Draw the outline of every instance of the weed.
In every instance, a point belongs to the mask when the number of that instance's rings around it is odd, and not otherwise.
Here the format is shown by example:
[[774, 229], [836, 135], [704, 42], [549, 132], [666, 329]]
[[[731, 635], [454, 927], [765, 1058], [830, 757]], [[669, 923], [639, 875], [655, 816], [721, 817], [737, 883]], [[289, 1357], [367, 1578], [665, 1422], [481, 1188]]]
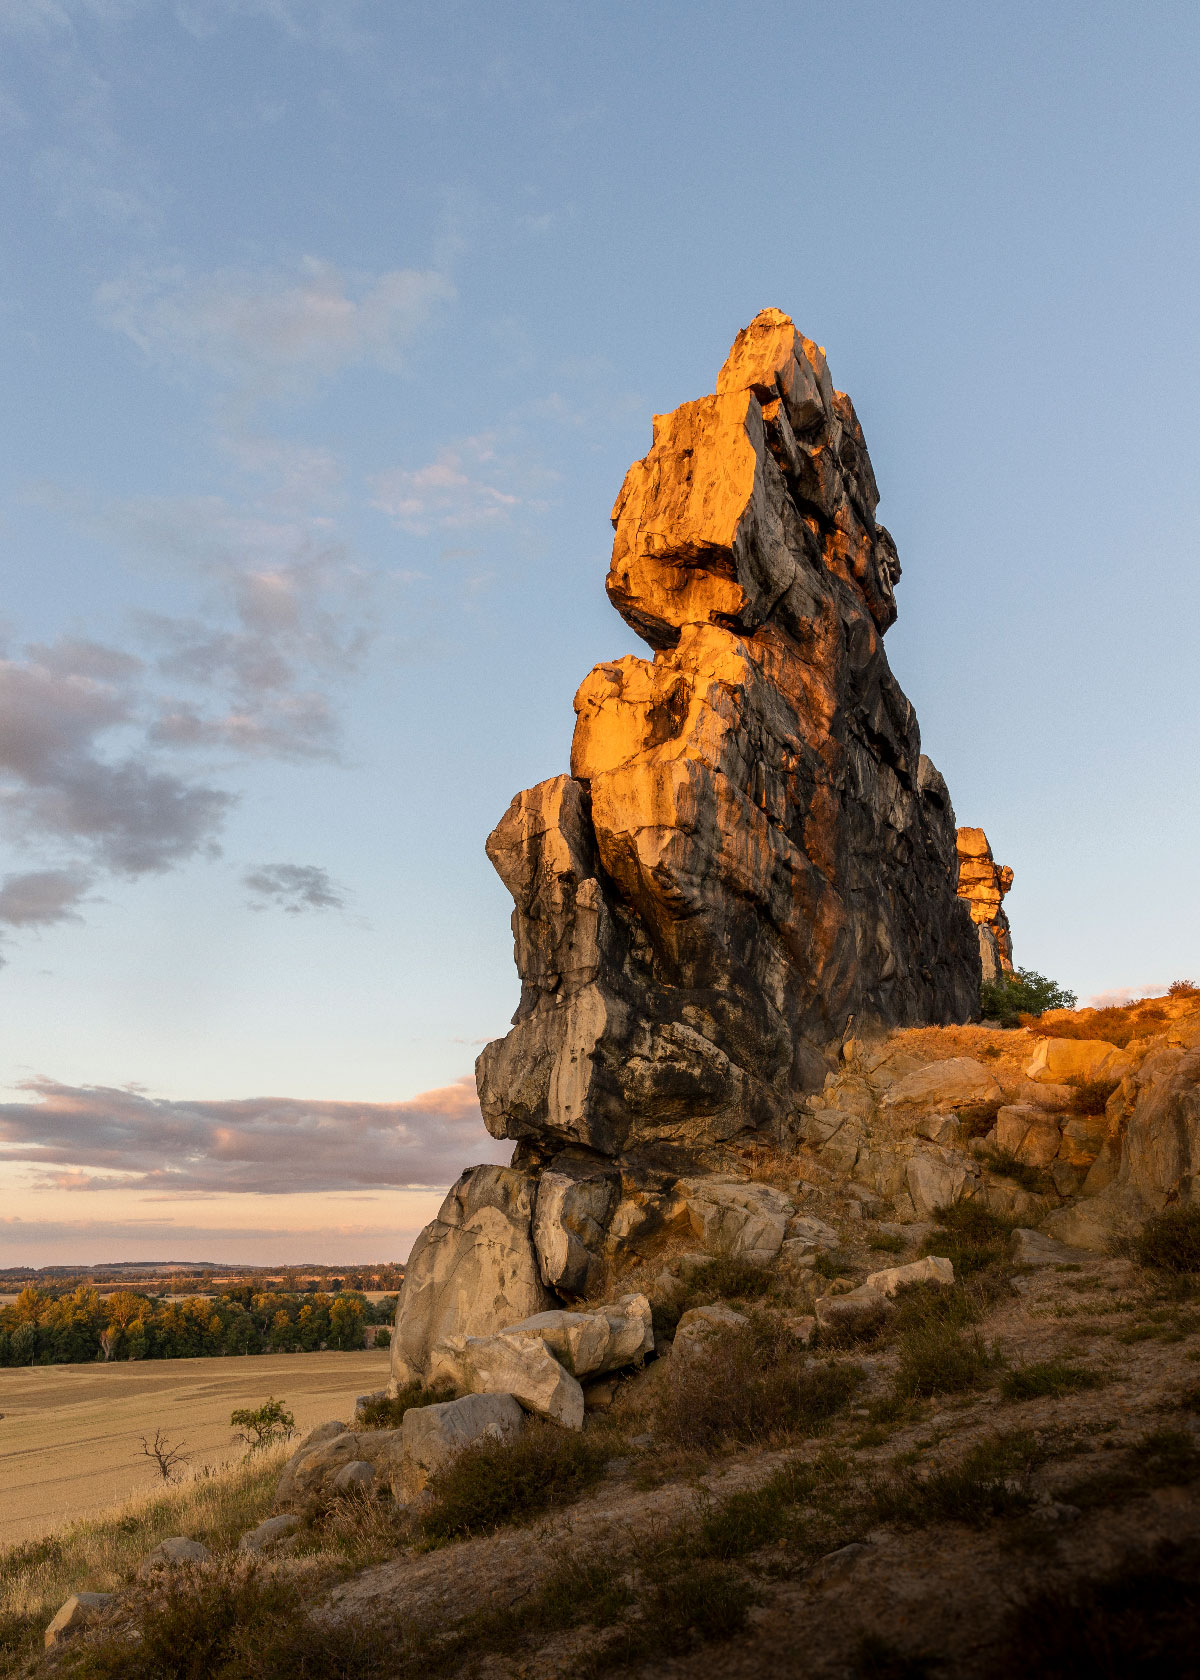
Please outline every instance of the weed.
[[1074, 1088], [1074, 1107], [1080, 1114], [1100, 1116], [1105, 1113], [1107, 1102], [1120, 1083], [1119, 1079], [1088, 1079], [1078, 1076], [1070, 1079], [1066, 1082]]
[[1022, 1480], [1034, 1461], [1035, 1450], [1032, 1438], [1026, 1435], [998, 1435], [977, 1443], [957, 1465], [936, 1468], [923, 1475], [910, 1469], [875, 1487], [872, 1503], [876, 1519], [916, 1527], [943, 1521], [958, 1521], [978, 1528], [988, 1521], [1025, 1511], [1033, 1501]]
[[1063, 1495], [1069, 1502], [1086, 1509], [1100, 1508], [1135, 1497], [1159, 1487], [1186, 1485], [1200, 1477], [1200, 1455], [1187, 1431], [1168, 1429], [1152, 1431], [1129, 1448], [1127, 1463], [1102, 1471], [1071, 1485]]
[[709, 1449], [725, 1441], [764, 1442], [817, 1433], [842, 1408], [864, 1380], [861, 1368], [847, 1364], [815, 1364], [786, 1329], [763, 1323], [749, 1330], [713, 1334], [702, 1348], [669, 1365], [657, 1405], [657, 1431], [665, 1441], [679, 1446]]
[[819, 1251], [815, 1256], [813, 1269], [817, 1275], [831, 1280], [843, 1275], [847, 1264], [846, 1259], [835, 1251]]
[[1001, 1262], [1005, 1256], [1013, 1224], [993, 1212], [979, 1200], [974, 1199], [951, 1204], [934, 1211], [934, 1220], [940, 1229], [921, 1244], [921, 1254], [939, 1254], [951, 1259], [957, 1277], [965, 1277]]
[[1200, 1207], [1172, 1207], [1146, 1221], [1132, 1243], [1134, 1256], [1142, 1265], [1170, 1274], [1184, 1274], [1200, 1272]]
[[592, 1437], [531, 1420], [521, 1434], [511, 1441], [482, 1440], [467, 1446], [431, 1477], [428, 1489], [430, 1504], [421, 1517], [421, 1529], [429, 1541], [442, 1542], [523, 1520], [545, 1509], [574, 1502], [601, 1478], [610, 1449]]
[[897, 1234], [878, 1230], [870, 1234], [868, 1241], [868, 1246], [872, 1251], [897, 1254], [903, 1252], [906, 1246], [904, 1239]]
[[656, 1584], [647, 1607], [654, 1650], [680, 1650], [700, 1642], [729, 1639], [744, 1629], [748, 1611], [758, 1596], [751, 1584], [732, 1566], [714, 1559], [690, 1563], [686, 1570], [670, 1574]]
[[1056, 1358], [1039, 1362], [1034, 1362], [1006, 1373], [1000, 1384], [1001, 1395], [1006, 1400], [1015, 1402], [1047, 1397], [1055, 1397], [1100, 1386], [1106, 1380], [1101, 1373]]
[[984, 1137], [994, 1127], [1003, 1098], [985, 1102], [960, 1105], [956, 1111], [966, 1139]]
[[900, 1356], [895, 1385], [897, 1395], [911, 1400], [937, 1394], [958, 1393], [977, 1386], [997, 1364], [997, 1357], [985, 1347], [977, 1333], [967, 1335], [950, 1319], [931, 1316], [904, 1331], [901, 1337]]
[[455, 1397], [456, 1390], [450, 1384], [428, 1387], [416, 1380], [406, 1385], [392, 1398], [380, 1396], [369, 1399], [357, 1412], [355, 1418], [356, 1427], [367, 1430], [392, 1429], [400, 1427], [407, 1410], [450, 1401]]
[[775, 1275], [770, 1269], [747, 1260], [718, 1255], [693, 1270], [688, 1280], [686, 1305], [692, 1306], [724, 1299], [758, 1299], [770, 1293]]

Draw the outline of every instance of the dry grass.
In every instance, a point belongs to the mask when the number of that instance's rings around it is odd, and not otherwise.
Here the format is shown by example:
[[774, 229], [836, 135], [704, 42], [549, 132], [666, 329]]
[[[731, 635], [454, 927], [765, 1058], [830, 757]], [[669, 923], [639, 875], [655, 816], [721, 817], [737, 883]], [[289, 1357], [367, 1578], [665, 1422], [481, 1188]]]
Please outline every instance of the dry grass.
[[201, 1541], [215, 1551], [233, 1549], [241, 1535], [269, 1514], [278, 1475], [290, 1449], [281, 1447], [222, 1469], [201, 1472], [191, 1480], [156, 1495], [141, 1496], [103, 1516], [79, 1521], [46, 1538], [21, 1543], [0, 1554], [0, 1657], [12, 1657], [40, 1645], [41, 1632], [65, 1600], [76, 1591], [113, 1591], [134, 1579], [140, 1562], [163, 1538], [181, 1534]]

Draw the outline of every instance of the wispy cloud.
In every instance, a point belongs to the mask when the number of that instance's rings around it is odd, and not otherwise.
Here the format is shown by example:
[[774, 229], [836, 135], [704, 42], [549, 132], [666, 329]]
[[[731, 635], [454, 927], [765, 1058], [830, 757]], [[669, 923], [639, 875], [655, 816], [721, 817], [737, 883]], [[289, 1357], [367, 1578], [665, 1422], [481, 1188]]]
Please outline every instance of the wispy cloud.
[[77, 908], [94, 881], [94, 873], [79, 866], [71, 868], [44, 870], [8, 874], [0, 885], [0, 923], [15, 928], [44, 927], [71, 920], [81, 920]]
[[285, 863], [259, 866], [243, 875], [243, 883], [253, 896], [252, 908], [262, 909], [272, 905], [292, 914], [310, 911], [339, 910], [345, 908], [345, 889], [335, 882], [323, 867]]
[[482, 1127], [473, 1078], [466, 1078], [398, 1103], [356, 1103], [269, 1097], [236, 1101], [175, 1101], [149, 1097], [136, 1090], [67, 1086], [45, 1080], [30, 1082], [31, 1102], [0, 1104], [0, 1163], [23, 1163], [35, 1168], [41, 1186], [69, 1190], [133, 1190], [177, 1194], [237, 1192], [269, 1195], [317, 1190], [342, 1191], [387, 1186], [439, 1186], [451, 1181], [468, 1161], [506, 1159], [512, 1148], [493, 1141]]
[[449, 279], [435, 269], [398, 269], [376, 274], [346, 273], [320, 258], [305, 257], [292, 275], [229, 269], [196, 275], [179, 266], [134, 272], [101, 285], [95, 297], [101, 321], [130, 339], [148, 355], [169, 363], [197, 362], [225, 379], [271, 391], [305, 376], [332, 375], [363, 362], [397, 368], [403, 351], [439, 305], [455, 295]]
[[521, 473], [512, 460], [500, 457], [493, 437], [487, 434], [465, 438], [439, 452], [432, 462], [414, 469], [396, 467], [380, 473], [372, 480], [373, 504], [413, 534], [426, 534], [436, 527], [446, 529], [486, 526], [507, 519], [524, 501], [515, 487]]

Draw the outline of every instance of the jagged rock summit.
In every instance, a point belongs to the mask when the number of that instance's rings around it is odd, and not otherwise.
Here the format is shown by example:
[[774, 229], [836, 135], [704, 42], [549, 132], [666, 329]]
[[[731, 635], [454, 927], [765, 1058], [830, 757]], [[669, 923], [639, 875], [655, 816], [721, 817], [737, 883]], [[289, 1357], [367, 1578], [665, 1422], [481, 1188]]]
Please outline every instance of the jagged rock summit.
[[833, 390], [823, 353], [778, 310], [765, 310], [737, 338], [712, 394], [655, 419], [651, 453], [631, 467], [614, 508], [615, 543], [607, 587], [611, 601], [656, 654], [598, 665], [578, 690], [571, 771], [518, 795], [487, 844], [489, 856], [517, 902], [513, 923], [522, 997], [511, 1034], [486, 1048], [476, 1065], [480, 1100], [489, 1131], [553, 1150], [570, 1145], [612, 1156], [650, 1142], [708, 1142], [779, 1121], [827, 1072], [826, 1049], [854, 1029], [965, 1021], [978, 1008], [979, 943], [957, 894], [956, 824], [944, 781], [921, 749], [916, 715], [889, 669], [882, 638], [895, 618], [896, 546], [874, 516], [879, 494], [851, 399]]
[[[821, 1087], [847, 1038], [898, 1027], [964, 1022], [979, 1011], [980, 941], [959, 891], [955, 817], [944, 781], [922, 750], [915, 712], [890, 671], [882, 638], [896, 617], [897, 549], [876, 515], [878, 489], [851, 399], [833, 389], [823, 353], [779, 310], [764, 310], [737, 337], [712, 393], [655, 419], [651, 451], [629, 470], [613, 511], [615, 539], [607, 587], [611, 602], [654, 652], [597, 665], [578, 690], [571, 770], [517, 795], [486, 846], [515, 903], [512, 928], [523, 994], [509, 1035], [487, 1046], [476, 1065], [481, 1109], [490, 1132], [518, 1142], [512, 1166], [466, 1173], [413, 1251], [393, 1338], [393, 1384], [429, 1377], [460, 1336], [496, 1336], [561, 1299], [596, 1292], [614, 1255], [656, 1220], [681, 1219], [700, 1235], [724, 1193], [694, 1188], [723, 1144], [742, 1132], [786, 1134], [806, 1093]], [[799, 1214], [790, 1202], [749, 1212], [726, 1185], [731, 1218], [760, 1220], [777, 1252]]]
[[958, 892], [967, 905], [978, 935], [983, 982], [991, 982], [1013, 972], [1011, 929], [1002, 902], [1012, 885], [1014, 873], [1011, 867], [996, 865], [986, 833], [980, 828], [962, 827], [957, 830], [957, 852], [959, 865]]

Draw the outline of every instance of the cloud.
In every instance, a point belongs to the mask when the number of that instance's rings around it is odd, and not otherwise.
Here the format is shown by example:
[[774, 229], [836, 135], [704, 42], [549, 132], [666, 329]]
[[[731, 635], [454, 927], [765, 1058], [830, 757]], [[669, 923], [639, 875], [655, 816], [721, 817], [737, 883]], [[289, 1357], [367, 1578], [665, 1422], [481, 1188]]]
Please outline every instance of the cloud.
[[440, 1186], [452, 1181], [467, 1162], [506, 1160], [512, 1148], [489, 1138], [482, 1125], [473, 1078], [469, 1077], [398, 1103], [362, 1103], [270, 1097], [206, 1102], [151, 1098], [137, 1090], [66, 1086], [45, 1079], [28, 1083], [34, 1101], [0, 1104], [0, 1163], [34, 1164], [41, 1187], [71, 1190], [134, 1190], [164, 1193], [249, 1193], [271, 1195], [297, 1192]]
[[0, 922], [13, 927], [30, 927], [47, 926], [69, 920], [81, 920], [75, 908], [90, 888], [94, 878], [91, 872], [78, 868], [34, 871], [6, 876], [0, 886]]
[[160, 872], [204, 850], [211, 850], [215, 834], [233, 802], [232, 796], [204, 783], [190, 783], [156, 764], [146, 748], [107, 757], [103, 749], [106, 737], [127, 732], [136, 722], [140, 662], [120, 651], [87, 641], [65, 638], [52, 645], [26, 648], [24, 658], [0, 660], [0, 809], [19, 838], [36, 843], [50, 840], [85, 849], [92, 862], [114, 873], [131, 876]]
[[329, 262], [306, 256], [294, 275], [229, 269], [191, 276], [182, 267], [135, 272], [100, 286], [95, 298], [103, 324], [124, 334], [150, 356], [169, 362], [190, 361], [204, 365], [225, 379], [273, 388], [293, 376], [331, 375], [361, 363], [397, 366], [401, 351], [429, 319], [437, 305], [455, 296], [451, 282], [435, 269], [398, 269], [376, 274], [344, 273]]
[[1168, 990], [1168, 982], [1156, 982], [1137, 987], [1111, 990], [1092, 995], [1084, 1000], [1081, 1007], [1095, 1009], [1121, 1007], [1144, 999], [1165, 996]]
[[487, 435], [463, 439], [439, 452], [434, 461], [418, 469], [389, 469], [372, 480], [373, 504], [407, 530], [424, 535], [434, 527], [461, 528], [491, 524], [507, 518], [523, 501], [511, 487], [495, 481], [512, 477], [512, 465], [499, 460], [493, 439]]
[[342, 909], [345, 905], [345, 890], [333, 881], [326, 870], [318, 866], [286, 864], [263, 865], [243, 875], [243, 883], [260, 902], [251, 907], [261, 909], [273, 904], [291, 914], [329, 909]]

